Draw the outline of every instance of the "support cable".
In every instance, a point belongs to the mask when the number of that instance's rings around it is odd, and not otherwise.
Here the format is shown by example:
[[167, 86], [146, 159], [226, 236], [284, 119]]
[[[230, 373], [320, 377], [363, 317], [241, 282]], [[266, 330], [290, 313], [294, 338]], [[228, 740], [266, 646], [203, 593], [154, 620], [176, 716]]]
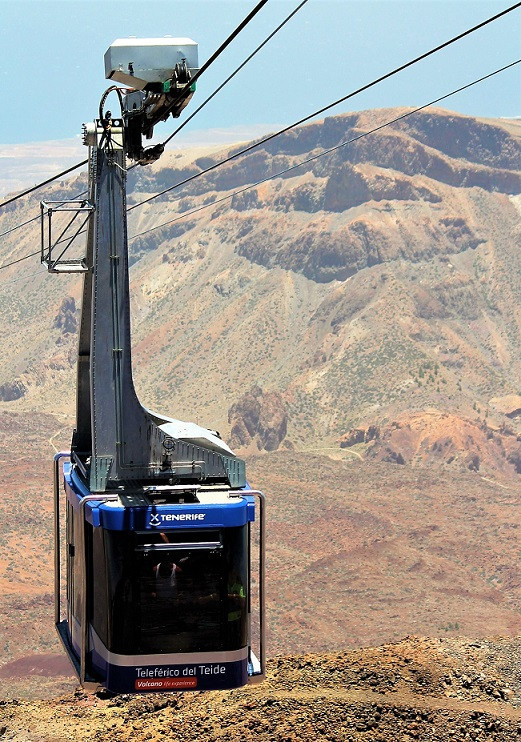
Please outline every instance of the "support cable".
[[[163, 143], [163, 147], [188, 124], [232, 79], [241, 71], [244, 67], [275, 35], [280, 30], [285, 26], [288, 22], [309, 0], [302, 0], [302, 1], [270, 35], [246, 58], [224, 82], [219, 85], [213, 93], [204, 100], [201, 104]], [[18, 229], [40, 218], [40, 214], [10, 229], [0, 233], [0, 237], [5, 236]], [[129, 171], [138, 166], [138, 163], [134, 163], [126, 170]], [[87, 190], [75, 195], [76, 199], [86, 194]]]
[[[186, 184], [227, 163], [299, 125], [366, 90], [455, 42], [520, 7], [521, 2], [517, 2], [503, 11], [470, 28], [445, 42], [380, 77], [317, 111], [235, 153], [229, 157], [190, 177], [128, 208], [128, 212], [172, 190]], [[19, 198], [56, 179], [65, 173], [62, 173], [5, 202], [0, 204], [0, 208], [8, 203]], [[514, 62], [468, 85], [468, 87], [518, 63]], [[0, 236], [7, 234], [35, 220], [40, 217], [35, 218], [4, 232]], [[0, 270], [20, 261], [33, 256], [38, 253], [33, 253], [16, 261], [0, 266]], [[81, 163], [65, 172], [69, 172], [87, 163], [88, 159]], [[438, 100], [441, 100], [460, 91], [457, 90]]]
[[[47, 270], [42, 266], [41, 269], [28, 274], [24, 273], [23, 275], [19, 275], [15, 278], [10, 279], [2, 283], [2, 287], [8, 285], [28, 279], [38, 275], [48, 274]], [[35, 255], [40, 253], [39, 250]]]
[[2, 237], [7, 235], [41, 218], [40, 213], [24, 222], [17, 225], [0, 233], [0, 237]]
[[163, 141], [163, 147], [186, 126], [225, 86], [229, 82], [241, 71], [244, 67], [276, 34], [309, 0], [303, 0], [286, 18], [278, 27], [273, 30], [241, 64], [226, 80], [219, 85], [211, 95], [207, 97], [191, 115], [171, 134]]
[[520, 63], [521, 58], [482, 77], [446, 94], [405, 113], [370, 130], [314, 155], [276, 173], [248, 185], [212, 202], [185, 212], [172, 219], [150, 228], [130, 237], [130, 241], [206, 209], [231, 199], [235, 196], [294, 170], [300, 167], [368, 136], [423, 110], [498, 74]]
[[189, 82], [189, 83], [172, 102], [168, 110], [170, 110], [180, 101], [189, 94], [190, 90], [199, 78], [220, 55], [269, 0], [260, 0], [254, 8], [211, 56], [203, 65]]
[[[209, 96], [205, 100], [163, 143], [163, 147], [188, 124], [220, 91], [239, 73], [244, 67], [289, 21], [309, 0], [302, 0], [302, 1], [268, 37], [262, 42], [220, 86]], [[39, 219], [40, 215], [34, 217], [18, 225], [0, 233], [0, 237], [5, 236]], [[85, 195], [88, 191], [83, 191], [75, 196], [76, 199]], [[128, 168], [129, 171], [137, 167], [138, 163], [135, 163]]]
[[87, 158], [81, 162], [34, 186], [8, 199], [0, 204], [0, 209], [9, 204], [33, 192], [38, 189], [83, 166], [89, 163]]
[[41, 250], [36, 251], [17, 259], [9, 262], [0, 266], [0, 270], [5, 269], [11, 266], [21, 262], [31, 257], [41, 254]]
[[[408, 112], [357, 136], [291, 166], [234, 192], [213, 202], [183, 213], [172, 219], [130, 237], [129, 241], [171, 224], [193, 214], [230, 199], [236, 195], [282, 175], [367, 136], [402, 120], [422, 110], [469, 88], [521, 63], [521, 58], [488, 74]], [[4, 269], [40, 253], [38, 251], [0, 266], [0, 270]]]

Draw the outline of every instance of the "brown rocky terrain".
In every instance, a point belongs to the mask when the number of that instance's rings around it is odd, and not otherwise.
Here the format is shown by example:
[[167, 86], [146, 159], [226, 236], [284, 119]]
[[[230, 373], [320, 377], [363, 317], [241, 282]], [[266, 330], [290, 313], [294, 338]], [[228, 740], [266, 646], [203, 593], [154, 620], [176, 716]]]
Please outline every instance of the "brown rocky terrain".
[[107, 697], [104, 693], [89, 695], [80, 690], [51, 702], [19, 701], [3, 702], [0, 708], [1, 739], [23, 742], [68, 740], [130, 742], [136, 740], [165, 740], [217, 742], [228, 740], [260, 740], [282, 742], [326, 740], [330, 742], [410, 742], [414, 740], [429, 742], [512, 742], [521, 736], [521, 714], [520, 659], [518, 643], [503, 639], [472, 641], [461, 639], [425, 639], [415, 637], [369, 650], [356, 650], [326, 655], [307, 654], [273, 659], [270, 663], [266, 683], [233, 691], [163, 695]]
[[[249, 480], [269, 494], [268, 592], [270, 683], [224, 695], [114, 699], [67, 695], [53, 705], [7, 702], [2, 709], [5, 739], [159, 739], [254, 739], [424, 740], [516, 739], [519, 667], [516, 642], [506, 638], [521, 634], [521, 591], [518, 541], [521, 410], [521, 270], [519, 266], [521, 155], [519, 122], [481, 121], [433, 108], [260, 185], [255, 182], [395, 118], [396, 110], [344, 114], [297, 130], [131, 213], [131, 240], [134, 361], [138, 391], [146, 406], [216, 428], [247, 457]], [[76, 277], [48, 276], [35, 259], [0, 270], [0, 591], [0, 696], [6, 699], [55, 697], [76, 687], [53, 632], [51, 453], [68, 447], [73, 426], [76, 346], [80, 284]], [[130, 206], [221, 158], [213, 151], [167, 154], [159, 163], [130, 173]], [[0, 266], [40, 249], [38, 224], [33, 223], [0, 239]], [[38, 195], [16, 203], [0, 214], [0, 233], [38, 213]], [[46, 198], [70, 197], [85, 188], [82, 177], [49, 187]], [[358, 650], [408, 636], [432, 636], [375, 649]], [[141, 235], [152, 226], [178, 218], [163, 228]]]
[[[504, 423], [500, 427], [487, 424], [486, 420], [478, 421], [433, 409], [407, 415], [382, 426], [372, 425], [352, 429], [339, 439], [341, 448], [350, 448], [364, 454], [368, 458], [400, 464], [446, 467], [455, 466], [477, 472], [483, 467], [486, 471], [510, 478], [521, 472], [521, 435], [515, 433], [512, 427]], [[507, 416], [513, 417], [512, 412], [505, 412]], [[518, 399], [514, 395], [509, 399]], [[511, 403], [507, 409], [512, 410]], [[365, 446], [356, 444], [370, 444]]]
[[[470, 471], [436, 471], [361, 459], [346, 452], [346, 461], [291, 451], [269, 453], [248, 459], [249, 479], [268, 493], [268, 644], [270, 656], [309, 652], [333, 652], [398, 640], [405, 635], [484, 637], [521, 634], [521, 589], [519, 577], [518, 501], [517, 488]], [[0, 697], [53, 697], [75, 686], [53, 628], [52, 581], [52, 513], [49, 499], [51, 466], [41, 450], [45, 448], [44, 429], [50, 420], [36, 416], [33, 437], [24, 442], [23, 435], [29, 419], [19, 420], [19, 443], [2, 491], [0, 557], [2, 565], [0, 635], [3, 662], [0, 668]], [[59, 448], [64, 432], [53, 441]]]
[[287, 410], [281, 395], [276, 392], [269, 392], [265, 394], [259, 387], [254, 387], [229, 409], [228, 420], [231, 427], [230, 434], [230, 445], [244, 452], [249, 448], [260, 450], [271, 451], [277, 450], [286, 438], [287, 428]]

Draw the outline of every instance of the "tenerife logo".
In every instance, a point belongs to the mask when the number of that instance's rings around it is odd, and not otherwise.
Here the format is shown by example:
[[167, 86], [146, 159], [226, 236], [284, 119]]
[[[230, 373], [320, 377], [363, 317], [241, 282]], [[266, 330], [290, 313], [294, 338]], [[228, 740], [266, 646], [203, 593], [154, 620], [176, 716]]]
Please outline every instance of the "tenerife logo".
[[165, 513], [157, 514], [155, 513], [150, 516], [149, 527], [159, 527], [170, 523], [182, 521], [183, 522], [193, 522], [204, 521], [207, 513]]

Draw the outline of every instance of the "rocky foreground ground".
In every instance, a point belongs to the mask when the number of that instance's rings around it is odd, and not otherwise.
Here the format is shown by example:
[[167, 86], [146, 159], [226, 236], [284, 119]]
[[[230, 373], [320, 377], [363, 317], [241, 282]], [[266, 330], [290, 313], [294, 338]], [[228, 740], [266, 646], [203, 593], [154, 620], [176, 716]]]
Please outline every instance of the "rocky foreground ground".
[[108, 740], [115, 742], [171, 740], [181, 742], [197, 740], [201, 742], [248, 740], [287, 742], [323, 740], [343, 742], [411, 742], [418, 740], [429, 742], [500, 742], [521, 739], [521, 640], [500, 638], [483, 640], [409, 638], [398, 643], [328, 655], [307, 655], [273, 658], [269, 664], [268, 678], [263, 684], [232, 691], [173, 695], [108, 696], [102, 692], [88, 694], [81, 689], [52, 701], [7, 700], [0, 702], [0, 739], [24, 742], [58, 742]]

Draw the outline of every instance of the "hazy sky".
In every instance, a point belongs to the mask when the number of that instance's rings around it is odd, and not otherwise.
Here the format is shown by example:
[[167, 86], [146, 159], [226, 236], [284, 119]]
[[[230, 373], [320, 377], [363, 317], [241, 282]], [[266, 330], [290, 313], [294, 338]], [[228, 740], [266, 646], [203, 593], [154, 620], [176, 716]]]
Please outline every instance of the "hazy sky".
[[[251, 10], [258, 0], [55, 0], [0, 0], [0, 86], [4, 108], [0, 121], [0, 144], [70, 138], [79, 135], [82, 122], [96, 118], [99, 99], [109, 83], [104, 79], [103, 54], [114, 38], [127, 36], [189, 36], [198, 42], [201, 64]], [[297, 120], [515, 3], [511, 0], [308, 0], [307, 4], [237, 77], [188, 125], [186, 131], [264, 123], [285, 124]], [[521, 8], [341, 106], [334, 113], [365, 108], [420, 105], [521, 57]], [[196, 93], [200, 103], [300, 1], [296, 0], [270, 0], [253, 21], [201, 79]], [[475, 116], [521, 116], [521, 64], [444, 103], [444, 107]], [[162, 131], [169, 133], [175, 123], [171, 120]]]

